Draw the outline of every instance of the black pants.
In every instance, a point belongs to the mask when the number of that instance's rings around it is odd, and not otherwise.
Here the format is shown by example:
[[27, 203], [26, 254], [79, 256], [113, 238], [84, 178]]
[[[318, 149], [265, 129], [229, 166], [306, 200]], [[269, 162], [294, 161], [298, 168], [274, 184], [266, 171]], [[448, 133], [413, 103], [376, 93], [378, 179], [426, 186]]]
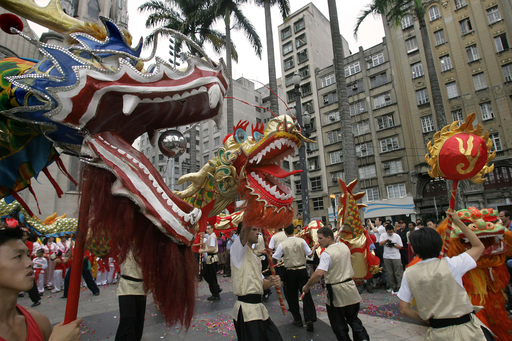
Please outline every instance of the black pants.
[[143, 334], [146, 305], [146, 296], [142, 295], [124, 295], [122, 296], [118, 296], [120, 316], [120, 320], [115, 339], [117, 341], [137, 341], [141, 340]]
[[[100, 291], [92, 275], [91, 270], [88, 269], [89, 263], [88, 259], [84, 259], [82, 271], [82, 276], [87, 286], [92, 293], [99, 293]], [[70, 267], [66, 274], [64, 284], [64, 291], [63, 296], [67, 298], [71, 271], [72, 268]]]
[[370, 340], [369, 336], [361, 321], [358, 317], [358, 313], [360, 308], [360, 303], [353, 304], [343, 307], [336, 307], [326, 304], [328, 316], [332, 329], [336, 336], [338, 341], [351, 341], [348, 325], [350, 325], [352, 329], [354, 341]]
[[242, 308], [240, 308], [238, 314], [237, 321], [233, 320], [238, 340], [241, 341], [281, 341], [283, 340], [277, 328], [270, 318], [270, 317], [266, 320], [257, 320], [246, 322], [244, 322]]
[[230, 256], [230, 250], [226, 250], [225, 253], [225, 260], [224, 275], [227, 276], [231, 276]]
[[[288, 294], [285, 295], [288, 303], [289, 309], [293, 316], [295, 321], [300, 321], [302, 320], [300, 312], [299, 302], [299, 298], [302, 293], [302, 288], [309, 281], [306, 268], [298, 270], [286, 270], [285, 279], [286, 286], [285, 289]], [[310, 292], [304, 295], [303, 302], [304, 319], [306, 323], [310, 321], [314, 322], [317, 319], [315, 306]]]
[[219, 296], [220, 287], [219, 286], [217, 280], [218, 263], [216, 261], [215, 263], [209, 264], [205, 264], [204, 267], [204, 272], [203, 276], [207, 283], [208, 283], [210, 292], [214, 296]]
[[38, 292], [37, 286], [34, 279], [34, 284], [32, 288], [28, 291], [29, 298], [31, 299], [33, 303], [39, 302], [41, 299], [41, 298]]

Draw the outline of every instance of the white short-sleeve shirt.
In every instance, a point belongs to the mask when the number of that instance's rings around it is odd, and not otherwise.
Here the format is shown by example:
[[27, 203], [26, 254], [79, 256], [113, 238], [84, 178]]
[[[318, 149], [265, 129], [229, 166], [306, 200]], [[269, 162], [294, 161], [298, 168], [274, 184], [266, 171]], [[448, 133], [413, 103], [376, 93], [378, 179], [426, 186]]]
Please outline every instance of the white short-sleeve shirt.
[[[400, 252], [396, 247], [387, 247], [384, 243], [383, 248], [384, 248], [383, 257], [385, 259], [401, 259]], [[394, 243], [402, 247], [403, 247], [403, 244], [401, 238], [398, 234], [394, 233], [391, 237], [386, 233], [380, 237], [379, 242], [381, 242], [385, 240], [390, 240]]]

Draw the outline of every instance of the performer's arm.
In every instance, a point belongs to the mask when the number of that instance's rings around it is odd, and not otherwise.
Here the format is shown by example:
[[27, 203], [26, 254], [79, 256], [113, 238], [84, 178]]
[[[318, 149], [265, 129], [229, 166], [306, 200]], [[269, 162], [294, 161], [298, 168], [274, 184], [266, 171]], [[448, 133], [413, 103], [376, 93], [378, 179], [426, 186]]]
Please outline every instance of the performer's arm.
[[426, 321], [422, 320], [418, 312], [415, 310], [411, 308], [410, 303], [400, 300], [399, 307], [401, 313], [406, 316], [420, 321], [424, 322]]
[[458, 217], [457, 212], [449, 209], [446, 214], [451, 217], [454, 224], [459, 227], [471, 244], [472, 248], [467, 251], [466, 252], [477, 262], [485, 249], [485, 247], [481, 241], [472, 230], [461, 221]]
[[325, 271], [320, 269], [317, 269], [313, 274], [304, 287], [302, 288], [302, 292], [303, 292], [307, 293], [313, 285], [319, 282], [323, 275], [324, 275]]
[[277, 287], [281, 285], [280, 277], [277, 275], [275, 276], [269, 276], [269, 279], [267, 279], [263, 280], [263, 289], [266, 290], [272, 287], [272, 286], [276, 286]]

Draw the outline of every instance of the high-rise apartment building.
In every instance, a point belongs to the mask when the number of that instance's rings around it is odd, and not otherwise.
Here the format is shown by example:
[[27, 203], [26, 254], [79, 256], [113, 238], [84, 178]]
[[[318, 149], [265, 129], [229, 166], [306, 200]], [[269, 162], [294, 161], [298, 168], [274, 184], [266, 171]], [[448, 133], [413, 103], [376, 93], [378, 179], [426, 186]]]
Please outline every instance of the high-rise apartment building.
[[[497, 155], [494, 161], [495, 170], [487, 176], [485, 183], [478, 185], [466, 181], [459, 187], [463, 200], [462, 206], [489, 207], [498, 207], [509, 203], [512, 196], [512, 134], [512, 51], [509, 47], [512, 39], [512, 3], [508, 0], [485, 1], [475, 0], [452, 0], [439, 2], [423, 2], [427, 12], [425, 19], [431, 48], [440, 85], [447, 123], [463, 120], [471, 113], [476, 113], [476, 121], [488, 131]], [[428, 168], [424, 158], [428, 141], [432, 140], [434, 132], [444, 128], [437, 126], [422, 39], [417, 21], [409, 16], [402, 20], [401, 26], [397, 27], [384, 22], [393, 79], [397, 90], [397, 98], [404, 133], [403, 138], [406, 147], [405, 160], [410, 169], [410, 187], [406, 190], [413, 195], [417, 214], [428, 215], [442, 214], [449, 204], [445, 180], [431, 179], [426, 172]]]

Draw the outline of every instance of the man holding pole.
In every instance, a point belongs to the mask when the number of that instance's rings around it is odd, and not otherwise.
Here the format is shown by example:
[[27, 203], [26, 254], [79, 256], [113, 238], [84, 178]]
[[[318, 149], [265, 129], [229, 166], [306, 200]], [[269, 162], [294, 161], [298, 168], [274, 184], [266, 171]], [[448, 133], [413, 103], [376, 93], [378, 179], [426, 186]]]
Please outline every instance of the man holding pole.
[[261, 263], [252, 250], [251, 245], [258, 242], [258, 229], [255, 227], [250, 227], [243, 229], [242, 223], [239, 223], [237, 233], [240, 237], [234, 241], [230, 251], [233, 286], [233, 291], [237, 296], [237, 300], [233, 308], [232, 314], [238, 339], [246, 341], [278, 341], [283, 340], [277, 328], [270, 318], [267, 310], [262, 303], [262, 298], [263, 290], [271, 287], [280, 285], [280, 280], [278, 276], [270, 276], [268, 280], [263, 280]]

